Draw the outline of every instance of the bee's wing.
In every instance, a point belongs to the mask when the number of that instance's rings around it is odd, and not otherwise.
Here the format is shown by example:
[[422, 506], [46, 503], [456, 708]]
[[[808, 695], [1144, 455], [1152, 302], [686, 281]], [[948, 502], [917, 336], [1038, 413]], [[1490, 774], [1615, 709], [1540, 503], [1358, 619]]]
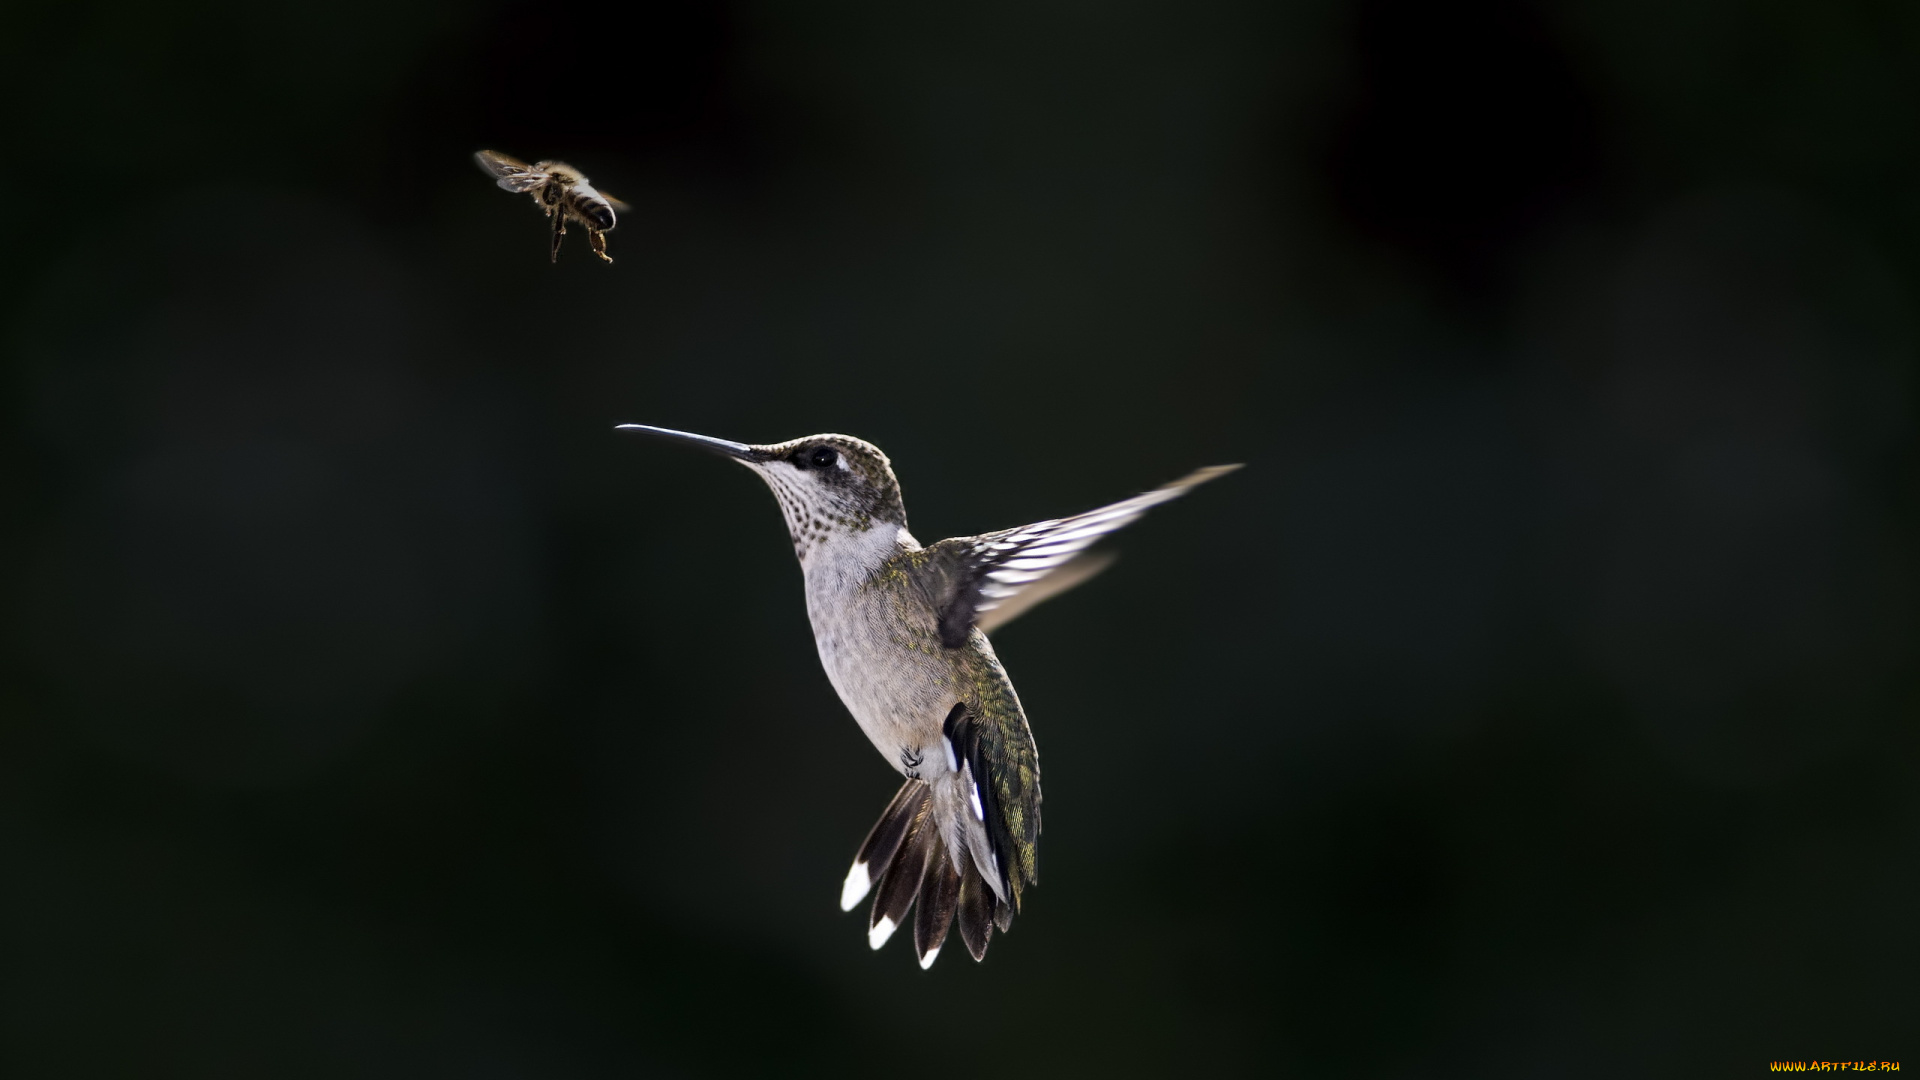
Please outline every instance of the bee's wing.
[[610, 204], [617, 213], [626, 213], [631, 209], [630, 206], [621, 200], [603, 191], [598, 191], [598, 194]]
[[525, 163], [506, 155], [488, 150], [483, 150], [475, 153], [474, 158], [483, 170], [495, 178], [498, 186], [510, 192], [523, 193], [538, 187], [547, 181], [548, 174], [534, 169]]
[[528, 165], [510, 156], [489, 150], [482, 150], [474, 153], [474, 160], [483, 170], [496, 177], [503, 177], [511, 174], [531, 171]]

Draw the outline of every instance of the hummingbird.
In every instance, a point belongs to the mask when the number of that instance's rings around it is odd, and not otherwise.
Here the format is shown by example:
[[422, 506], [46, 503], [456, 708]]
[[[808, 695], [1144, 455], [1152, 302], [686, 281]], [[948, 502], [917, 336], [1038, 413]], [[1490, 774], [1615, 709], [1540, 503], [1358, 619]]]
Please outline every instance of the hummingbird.
[[859, 727], [904, 781], [859, 849], [843, 885], [839, 906], [849, 912], [869, 894], [868, 941], [878, 951], [914, 911], [913, 944], [921, 969], [931, 968], [956, 920], [969, 954], [981, 961], [995, 928], [1007, 932], [1026, 889], [1035, 885], [1041, 799], [1038, 756], [1024, 710], [986, 632], [1102, 571], [1112, 559], [1087, 550], [1096, 540], [1240, 465], [1206, 467], [1162, 487], [1085, 513], [922, 546], [909, 532], [900, 487], [887, 456], [871, 443], [842, 434], [820, 434], [773, 444], [747, 444], [647, 425], [621, 424], [620, 429], [703, 449], [741, 463], [765, 480], [780, 505], [804, 578], [807, 608], [820, 660], [831, 683]]

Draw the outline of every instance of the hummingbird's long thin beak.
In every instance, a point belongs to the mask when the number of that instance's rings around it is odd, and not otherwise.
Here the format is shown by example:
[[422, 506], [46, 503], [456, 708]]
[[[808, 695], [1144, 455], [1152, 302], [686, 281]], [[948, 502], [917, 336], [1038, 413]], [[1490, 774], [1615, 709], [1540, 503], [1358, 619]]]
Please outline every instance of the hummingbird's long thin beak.
[[639, 424], [622, 424], [616, 426], [616, 430], [631, 431], [697, 447], [751, 464], [766, 460], [766, 451], [759, 447], [691, 433]]

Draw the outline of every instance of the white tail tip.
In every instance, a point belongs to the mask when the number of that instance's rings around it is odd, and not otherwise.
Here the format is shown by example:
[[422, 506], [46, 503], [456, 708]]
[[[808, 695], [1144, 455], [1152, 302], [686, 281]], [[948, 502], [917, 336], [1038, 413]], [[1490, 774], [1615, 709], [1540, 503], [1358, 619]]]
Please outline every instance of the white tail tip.
[[870, 947], [874, 950], [879, 950], [890, 937], [896, 928], [893, 920], [889, 917], [882, 917], [879, 923], [873, 926], [869, 933], [869, 939]]
[[866, 862], [856, 862], [850, 870], [844, 882], [840, 902], [841, 910], [850, 911], [868, 894], [871, 884]]
[[919, 961], [919, 965], [922, 970], [928, 970], [934, 963], [940, 951], [940, 947], [935, 947], [927, 952]]

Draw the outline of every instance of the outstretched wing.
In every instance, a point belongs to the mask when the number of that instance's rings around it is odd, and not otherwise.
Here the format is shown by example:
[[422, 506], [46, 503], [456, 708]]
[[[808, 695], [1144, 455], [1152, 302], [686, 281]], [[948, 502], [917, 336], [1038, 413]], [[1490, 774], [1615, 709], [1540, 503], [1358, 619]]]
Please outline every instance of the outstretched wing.
[[[1017, 599], [1030, 589], [1044, 589], [1040, 582], [1074, 561], [1085, 549], [1105, 535], [1135, 521], [1150, 508], [1175, 499], [1196, 486], [1237, 469], [1239, 464], [1204, 468], [1158, 489], [1086, 513], [977, 536], [945, 540], [931, 546], [928, 553], [953, 564], [946, 593], [939, 601], [938, 631], [945, 647], [959, 648], [982, 615], [1003, 606], [1028, 607]], [[1093, 576], [1085, 572], [1079, 580]]]
[[990, 634], [1037, 605], [1075, 588], [1108, 569], [1119, 557], [1111, 551], [1087, 551], [1070, 559], [1058, 568], [1014, 595], [1003, 600], [996, 607], [976, 613], [975, 624], [982, 632]]
[[507, 155], [488, 150], [475, 152], [474, 158], [483, 170], [495, 178], [498, 186], [510, 192], [523, 193], [538, 187], [549, 179], [549, 175]]

